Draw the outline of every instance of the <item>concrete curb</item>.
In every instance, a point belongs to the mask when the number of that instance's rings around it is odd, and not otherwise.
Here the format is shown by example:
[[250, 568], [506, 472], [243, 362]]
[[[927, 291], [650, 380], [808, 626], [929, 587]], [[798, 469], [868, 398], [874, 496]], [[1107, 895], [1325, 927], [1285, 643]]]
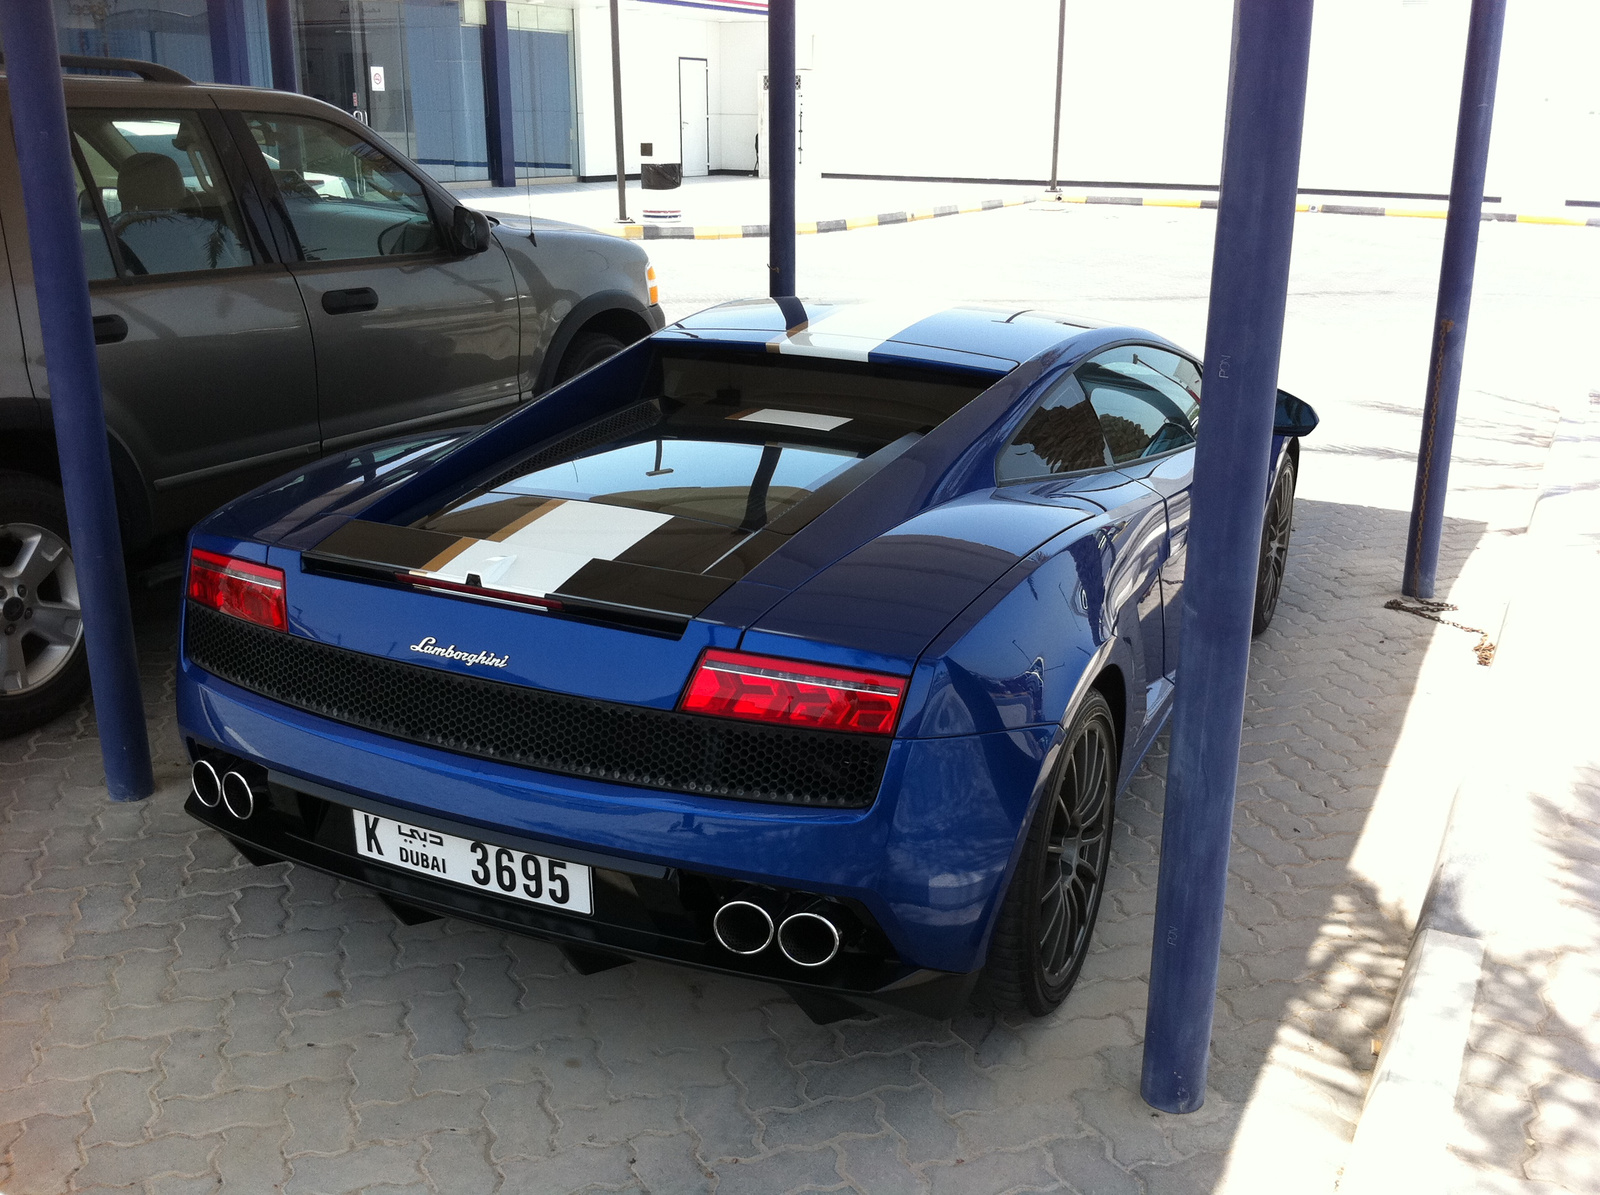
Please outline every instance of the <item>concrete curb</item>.
[[[1213, 209], [1217, 207], [1217, 199], [1179, 199], [1115, 195], [1061, 195], [1057, 196], [1041, 195], [1041, 203], [1056, 202], [1074, 204]], [[1448, 209], [1414, 209], [1328, 203], [1296, 203], [1297, 213], [1313, 213], [1434, 219], [1447, 219]], [[1582, 227], [1600, 227], [1600, 217], [1589, 218], [1531, 215], [1502, 212], [1483, 212], [1481, 219], [1485, 222], [1505, 222]]]
[[[1418, 1191], [1439, 1189], [1440, 1173], [1449, 1161], [1444, 1147], [1453, 1123], [1456, 1096], [1492, 920], [1482, 906], [1494, 894], [1478, 892], [1476, 883], [1500, 852], [1501, 819], [1478, 808], [1489, 794], [1480, 776], [1466, 777], [1455, 794], [1415, 936], [1339, 1187], [1339, 1195], [1414, 1195]], [[1541, 540], [1558, 538], [1545, 530], [1550, 501], [1573, 491], [1573, 458], [1590, 423], [1600, 423], [1600, 404], [1592, 394], [1571, 400], [1562, 410], [1542, 473], [1540, 491], [1530, 514], [1527, 549], [1537, 553]], [[1502, 637], [1515, 609], [1536, 595], [1527, 589], [1513, 595], [1502, 623]], [[1503, 700], [1515, 696], [1514, 686], [1497, 694]]]
[[[797, 222], [797, 235], [813, 235], [900, 224], [1026, 205], [1038, 202], [1038, 197], [1030, 196], [1025, 198], [985, 199], [973, 204], [958, 205], [952, 204], [905, 211], [889, 212], [868, 216]], [[627, 239], [644, 240], [716, 240], [765, 238], [769, 235], [768, 224], [727, 225], [679, 225], [631, 224], [627, 225], [595, 226], [595, 231]]]

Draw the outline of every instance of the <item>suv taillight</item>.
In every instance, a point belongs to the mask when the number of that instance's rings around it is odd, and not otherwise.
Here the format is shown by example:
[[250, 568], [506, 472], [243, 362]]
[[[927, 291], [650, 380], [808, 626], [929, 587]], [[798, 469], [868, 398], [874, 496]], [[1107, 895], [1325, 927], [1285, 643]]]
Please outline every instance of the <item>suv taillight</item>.
[[288, 630], [283, 571], [250, 561], [217, 554], [196, 548], [191, 550], [186, 590], [188, 598], [211, 609], [263, 626], [278, 630]]
[[681, 711], [807, 728], [892, 735], [907, 685], [905, 677], [708, 648], [703, 654], [678, 706]]

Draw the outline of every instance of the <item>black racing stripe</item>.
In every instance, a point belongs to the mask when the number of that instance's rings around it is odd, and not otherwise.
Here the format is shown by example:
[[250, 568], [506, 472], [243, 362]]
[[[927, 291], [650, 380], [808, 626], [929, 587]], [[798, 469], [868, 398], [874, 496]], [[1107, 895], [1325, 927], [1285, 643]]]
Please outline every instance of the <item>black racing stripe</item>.
[[749, 536], [732, 551], [718, 561], [707, 570], [707, 575], [732, 580], [741, 579], [748, 573], [789, 541], [789, 537], [769, 530], [763, 530]]
[[823, 233], [844, 231], [848, 228], [846, 219], [833, 219], [831, 220], [821, 220], [817, 221], [817, 233]]
[[549, 596], [576, 605], [590, 605], [628, 612], [694, 618], [733, 584], [733, 580], [596, 558], [588, 562]]
[[1319, 210], [1325, 213], [1382, 216], [1387, 214], [1387, 208], [1361, 205], [1323, 204], [1319, 206]]
[[908, 222], [908, 213], [904, 211], [884, 213], [879, 213], [876, 218], [879, 225], [898, 224]]
[[620, 563], [699, 574], [703, 573], [747, 538], [749, 533], [730, 526], [684, 517], [674, 517], [613, 558]]
[[307, 558], [339, 563], [379, 564], [396, 569], [417, 569], [456, 543], [459, 536], [420, 528], [357, 520], [350, 520], [323, 540], [313, 550], [302, 554]]

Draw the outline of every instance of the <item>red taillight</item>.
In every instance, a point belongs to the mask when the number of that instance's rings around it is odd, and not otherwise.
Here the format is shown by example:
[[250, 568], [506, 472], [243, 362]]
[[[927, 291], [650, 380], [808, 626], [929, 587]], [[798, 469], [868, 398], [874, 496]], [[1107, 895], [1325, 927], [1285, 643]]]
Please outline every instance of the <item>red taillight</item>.
[[204, 606], [256, 624], [279, 630], [288, 630], [283, 571], [253, 562], [196, 549], [191, 549], [186, 596]]
[[707, 648], [679, 703], [682, 711], [801, 727], [892, 735], [907, 684], [904, 677]]

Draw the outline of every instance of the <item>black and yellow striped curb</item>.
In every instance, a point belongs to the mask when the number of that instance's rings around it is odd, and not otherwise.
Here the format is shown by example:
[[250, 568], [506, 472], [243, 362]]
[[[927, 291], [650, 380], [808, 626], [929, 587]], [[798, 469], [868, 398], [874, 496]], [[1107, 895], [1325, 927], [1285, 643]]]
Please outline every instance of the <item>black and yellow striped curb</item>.
[[[1192, 199], [1170, 199], [1139, 196], [1103, 195], [1075, 195], [1061, 194], [1040, 196], [1041, 201], [1073, 204], [1216, 209], [1218, 201], [1214, 198]], [[1395, 208], [1331, 203], [1296, 203], [1296, 212], [1434, 219], [1447, 219], [1448, 209]], [[1503, 222], [1581, 227], [1585, 226], [1600, 227], [1600, 217], [1586, 218], [1532, 215], [1502, 212], [1482, 212], [1481, 219], [1485, 222]]]
[[[801, 222], [796, 223], [796, 232], [800, 235], [811, 235], [893, 225], [1032, 204], [1038, 201], [1037, 195], [1023, 198], [989, 199], [966, 205], [951, 204], [912, 210], [881, 213], [869, 216]], [[768, 237], [770, 227], [766, 224], [718, 225], [680, 225], [651, 223], [603, 226], [596, 230], [627, 239], [652, 240], [664, 239], [717, 240]]]

